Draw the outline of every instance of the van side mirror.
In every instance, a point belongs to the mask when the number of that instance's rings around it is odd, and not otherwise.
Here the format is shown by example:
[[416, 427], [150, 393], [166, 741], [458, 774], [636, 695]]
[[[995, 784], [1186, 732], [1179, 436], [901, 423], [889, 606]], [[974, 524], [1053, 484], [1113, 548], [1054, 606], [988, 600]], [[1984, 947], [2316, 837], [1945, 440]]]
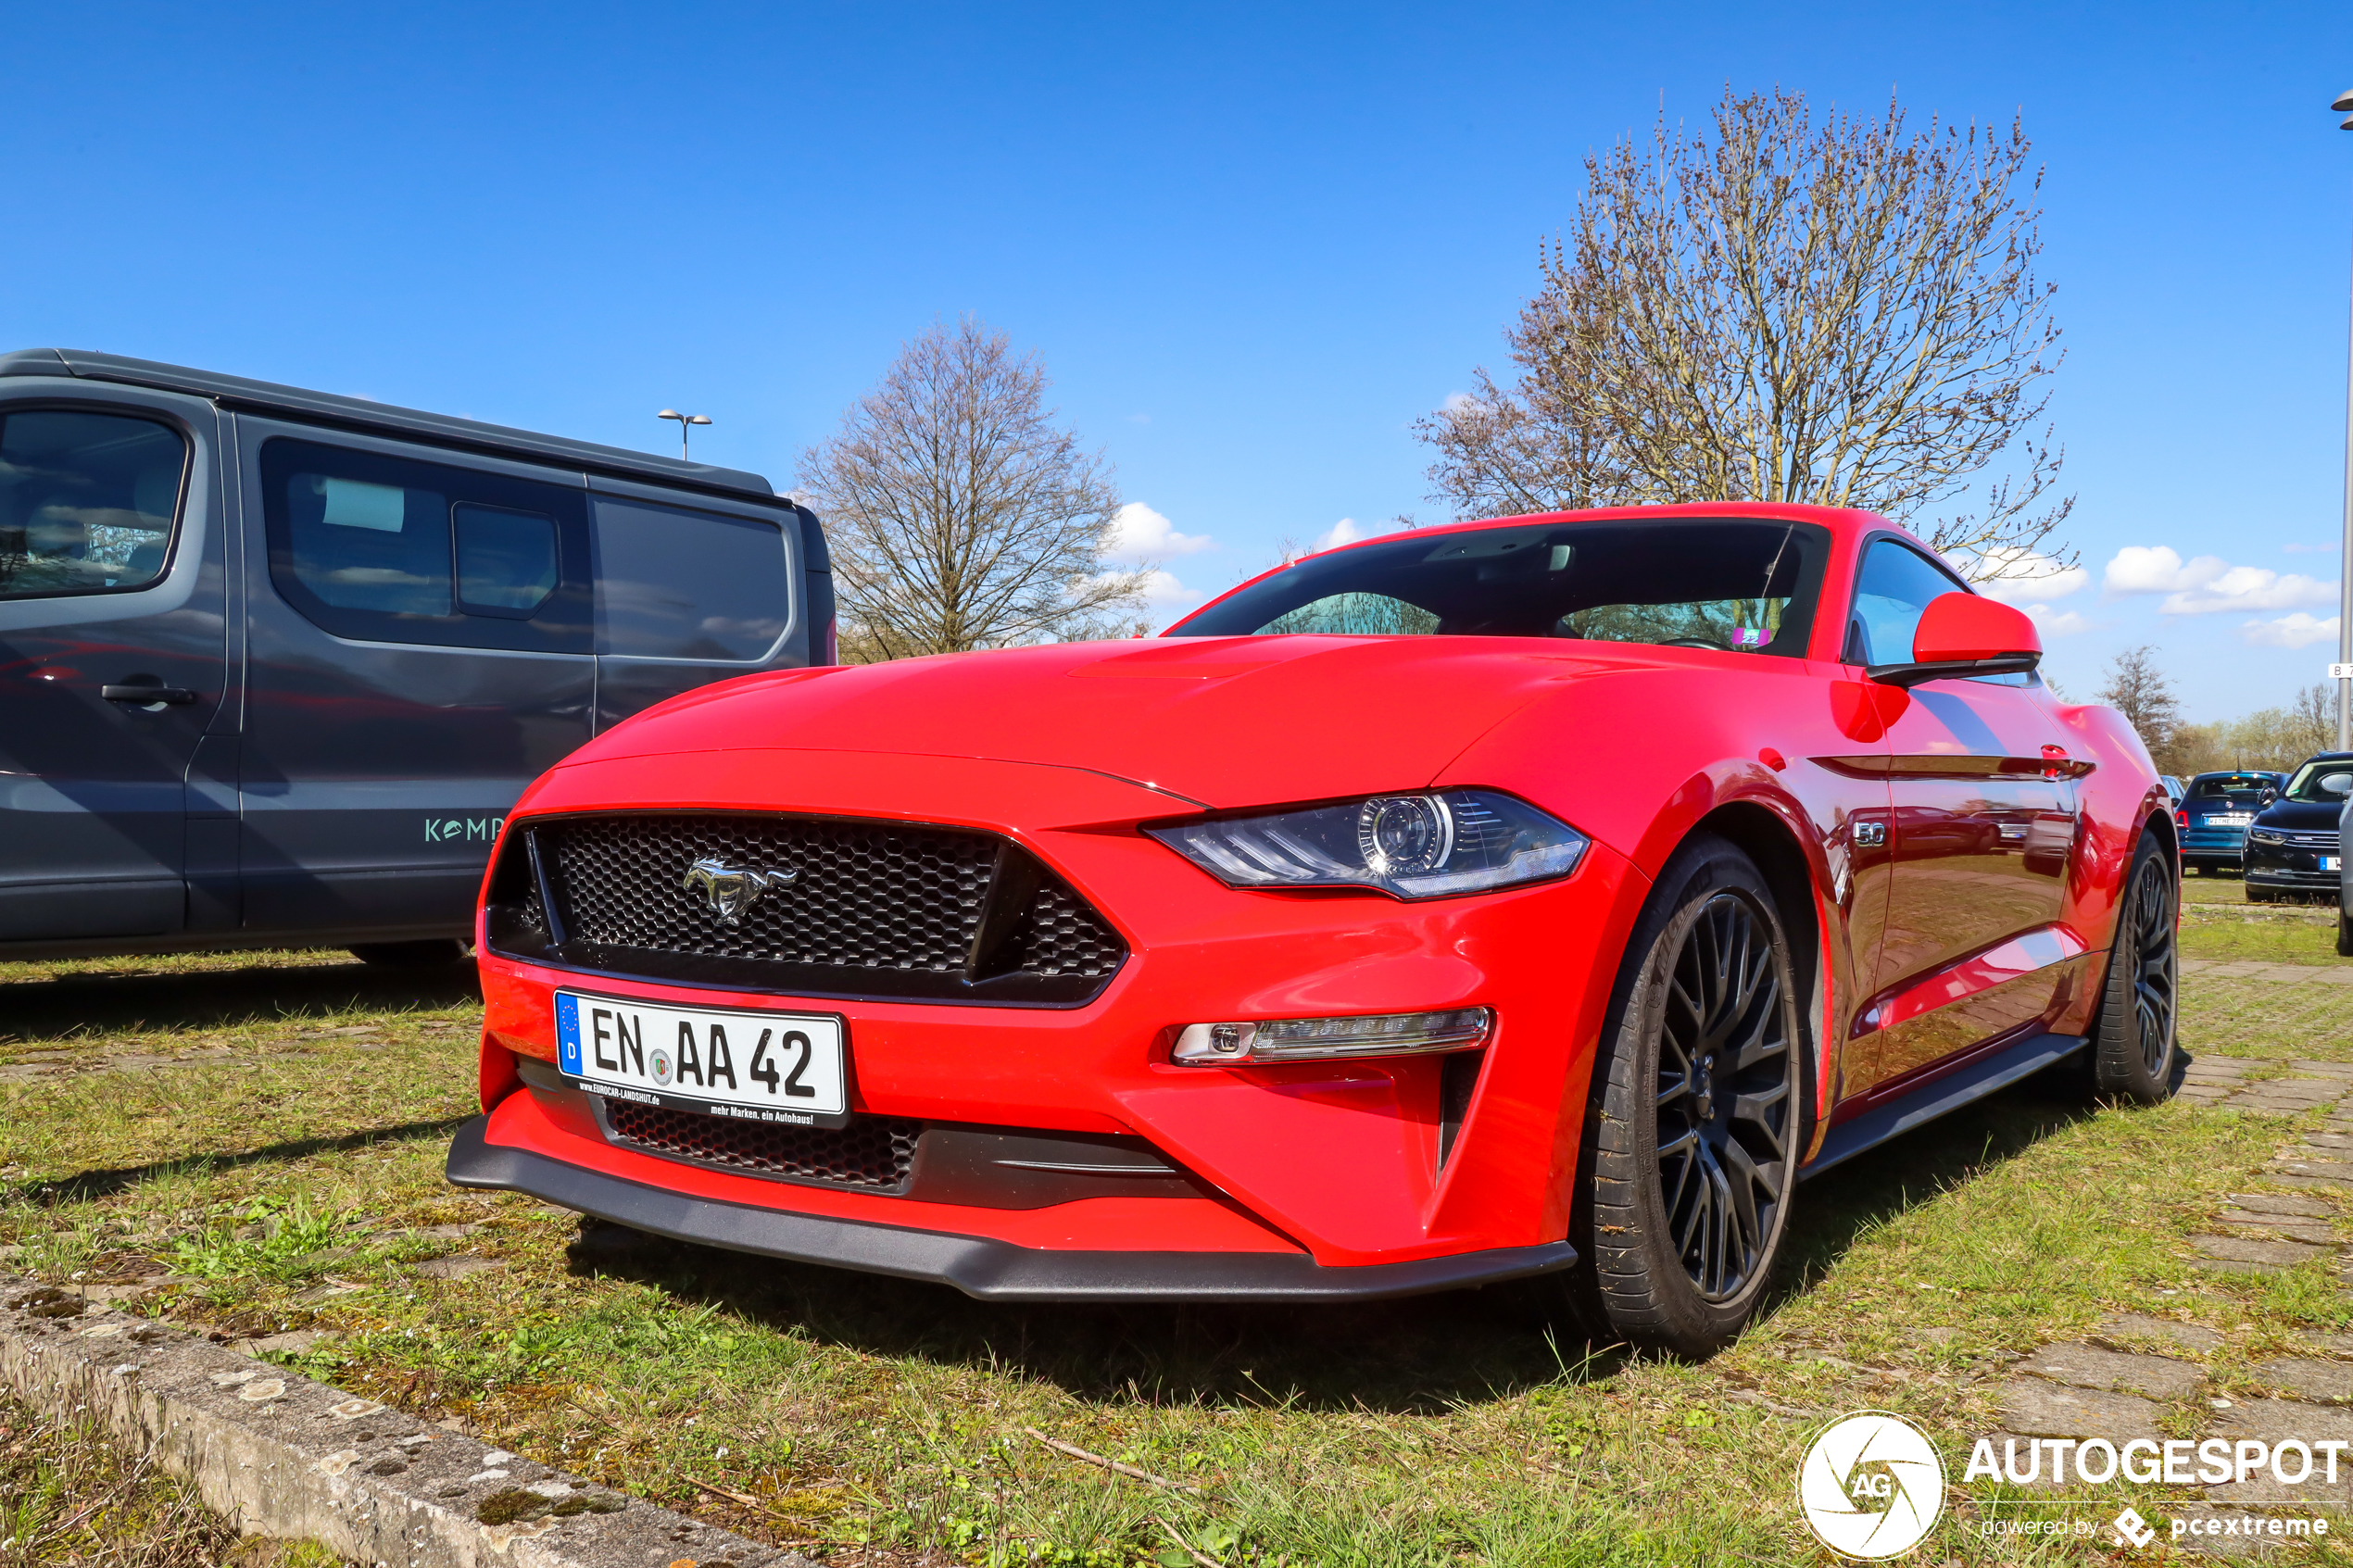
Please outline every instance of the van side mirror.
[[1907, 687], [1933, 680], [2030, 671], [2038, 667], [2043, 649], [2032, 620], [2016, 608], [1979, 596], [1957, 591], [1940, 596], [1926, 606], [1915, 632], [1911, 661], [1869, 667], [1866, 673], [1873, 682]]
[[2353, 792], [2353, 773], [2341, 771], [2322, 776], [2318, 781], [2320, 787], [2332, 794], [2344, 795]]

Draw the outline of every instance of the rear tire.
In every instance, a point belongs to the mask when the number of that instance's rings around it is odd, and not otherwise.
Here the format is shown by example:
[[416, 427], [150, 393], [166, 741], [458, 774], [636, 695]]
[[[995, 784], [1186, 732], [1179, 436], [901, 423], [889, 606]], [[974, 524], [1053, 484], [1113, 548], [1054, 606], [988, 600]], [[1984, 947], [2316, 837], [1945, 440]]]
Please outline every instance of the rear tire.
[[1730, 1342], [1756, 1310], [1781, 1249], [1806, 1127], [1806, 1055], [1791, 954], [1772, 893], [1752, 860], [1732, 844], [1708, 834], [1685, 844], [1662, 873], [1630, 940], [1594, 1072], [1585, 1145], [1571, 1211], [1580, 1263], [1572, 1283], [1579, 1310], [1597, 1334], [1692, 1359], [1707, 1356]]
[[447, 966], [465, 960], [471, 954], [470, 945], [459, 939], [428, 939], [415, 941], [357, 945], [347, 949], [354, 957], [371, 966], [394, 969], [424, 969]]
[[2178, 954], [2176, 893], [2173, 872], [2155, 834], [2143, 834], [2124, 881], [2102, 998], [2092, 1044], [2095, 1085], [2100, 1093], [2151, 1105], [2170, 1098], [2177, 1041], [2178, 1004]]

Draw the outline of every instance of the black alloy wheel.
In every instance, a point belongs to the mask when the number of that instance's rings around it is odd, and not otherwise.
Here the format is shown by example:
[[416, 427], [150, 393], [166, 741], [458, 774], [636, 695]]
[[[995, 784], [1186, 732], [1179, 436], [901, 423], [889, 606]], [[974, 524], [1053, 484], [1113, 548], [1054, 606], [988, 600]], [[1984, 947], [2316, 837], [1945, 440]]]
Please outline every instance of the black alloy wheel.
[[1672, 969], [1661, 1026], [1656, 1083], [1658, 1182], [1676, 1253], [1702, 1299], [1714, 1304], [1734, 1298], [1754, 1281], [1774, 1232], [1794, 1164], [1787, 1138], [1794, 1059], [1774, 952], [1755, 909], [1739, 895], [1723, 891], [1707, 899], [1687, 932]]
[[2154, 834], [2144, 834], [2130, 867], [2120, 904], [2108, 972], [2093, 1042], [2095, 1082], [2100, 1092], [2154, 1104], [2170, 1097], [2177, 1041], [2179, 966], [2175, 872]]
[[1586, 1139], [1572, 1202], [1572, 1232], [1580, 1254], [1570, 1282], [1575, 1303], [1593, 1336], [1692, 1357], [1706, 1356], [1729, 1342], [1757, 1308], [1783, 1243], [1798, 1161], [1805, 1150], [1806, 1061], [1791, 949], [1772, 892], [1750, 857], [1728, 841], [1704, 834], [1684, 845], [1661, 874], [1629, 942], [1595, 1066]]

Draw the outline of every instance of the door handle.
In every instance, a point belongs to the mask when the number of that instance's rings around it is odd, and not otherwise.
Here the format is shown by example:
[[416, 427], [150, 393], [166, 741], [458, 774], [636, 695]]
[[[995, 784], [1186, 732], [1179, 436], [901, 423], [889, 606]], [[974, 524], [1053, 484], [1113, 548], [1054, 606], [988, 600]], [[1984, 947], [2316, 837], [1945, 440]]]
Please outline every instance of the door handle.
[[157, 684], [106, 684], [101, 688], [101, 696], [107, 701], [145, 706], [190, 706], [198, 700], [198, 694], [190, 689]]

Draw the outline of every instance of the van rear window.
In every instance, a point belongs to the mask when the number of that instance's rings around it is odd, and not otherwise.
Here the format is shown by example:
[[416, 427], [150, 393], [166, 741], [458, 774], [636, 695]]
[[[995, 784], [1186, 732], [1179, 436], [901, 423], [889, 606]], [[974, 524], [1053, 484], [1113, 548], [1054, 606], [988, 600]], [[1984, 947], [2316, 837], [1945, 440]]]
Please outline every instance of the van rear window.
[[768, 655], [788, 626], [792, 606], [789, 565], [780, 526], [766, 521], [599, 498], [593, 505], [599, 654], [702, 660], [757, 661]]

